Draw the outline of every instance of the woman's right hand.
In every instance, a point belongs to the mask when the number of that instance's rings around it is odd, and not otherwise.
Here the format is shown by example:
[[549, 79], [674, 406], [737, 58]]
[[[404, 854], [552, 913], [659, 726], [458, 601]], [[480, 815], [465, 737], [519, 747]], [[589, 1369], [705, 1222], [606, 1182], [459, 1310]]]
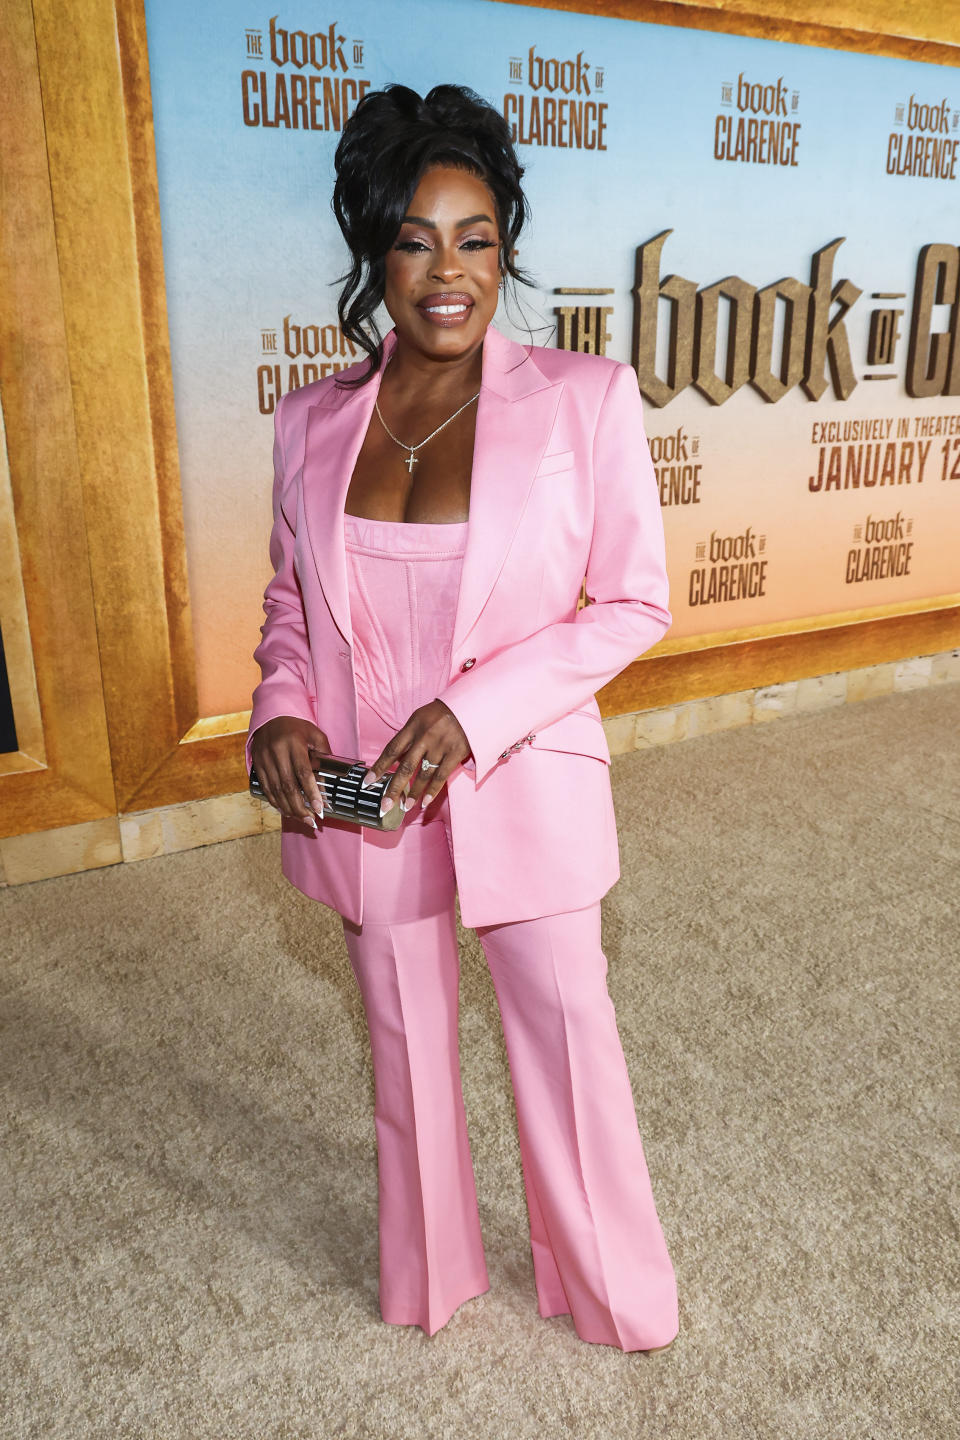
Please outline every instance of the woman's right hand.
[[285, 816], [316, 826], [315, 814], [323, 819], [324, 808], [322, 796], [312, 769], [310, 751], [329, 756], [332, 752], [326, 736], [317, 726], [301, 718], [279, 715], [256, 729], [251, 744], [251, 758], [266, 799]]

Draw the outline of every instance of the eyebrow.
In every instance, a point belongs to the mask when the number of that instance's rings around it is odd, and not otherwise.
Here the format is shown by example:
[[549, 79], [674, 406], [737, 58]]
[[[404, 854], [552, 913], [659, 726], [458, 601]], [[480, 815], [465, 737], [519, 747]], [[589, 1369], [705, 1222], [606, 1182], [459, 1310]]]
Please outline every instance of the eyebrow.
[[[406, 215], [402, 223], [420, 224], [428, 228], [437, 229], [437, 223], [427, 218], [415, 215]], [[461, 220], [456, 223], [456, 228], [461, 228], [480, 221], [487, 221], [492, 224], [493, 220], [487, 214], [480, 213]]]

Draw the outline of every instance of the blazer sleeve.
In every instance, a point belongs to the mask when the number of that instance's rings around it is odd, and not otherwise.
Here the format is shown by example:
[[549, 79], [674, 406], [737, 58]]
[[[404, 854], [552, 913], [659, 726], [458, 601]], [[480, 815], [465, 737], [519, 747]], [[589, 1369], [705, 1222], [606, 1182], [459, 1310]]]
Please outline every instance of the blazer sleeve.
[[283, 506], [286, 459], [283, 442], [283, 408], [287, 395], [277, 402], [274, 419], [274, 479], [272, 495], [273, 522], [269, 545], [269, 554], [275, 573], [265, 588], [263, 604], [266, 619], [261, 628], [261, 640], [254, 652], [262, 677], [252, 695], [252, 709], [245, 749], [248, 776], [251, 766], [251, 742], [255, 731], [269, 720], [283, 714], [314, 721], [314, 687], [304, 606], [293, 562], [295, 533]]
[[438, 695], [457, 717], [472, 747], [477, 784], [498, 763], [501, 753], [525, 734], [534, 732], [587, 703], [599, 689], [662, 637], [671, 624], [663, 526], [654, 470], [645, 434], [642, 403], [636, 373], [629, 364], [616, 364], [598, 413], [593, 445], [594, 521], [586, 575], [586, 592], [591, 601], [567, 621], [553, 623], [484, 659], [456, 678]]

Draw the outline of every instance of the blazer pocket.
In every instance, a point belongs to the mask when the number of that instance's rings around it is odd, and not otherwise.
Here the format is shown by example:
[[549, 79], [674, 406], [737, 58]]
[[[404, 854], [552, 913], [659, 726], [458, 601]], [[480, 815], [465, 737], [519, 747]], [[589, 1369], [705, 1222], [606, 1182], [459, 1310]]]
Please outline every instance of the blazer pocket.
[[590, 756], [609, 764], [611, 757], [604, 729], [600, 718], [588, 711], [578, 710], [569, 713], [537, 731], [530, 748], [541, 750], [556, 750]]
[[535, 473], [538, 476], [546, 476], [573, 468], [575, 463], [575, 451], [567, 450], [544, 455]]

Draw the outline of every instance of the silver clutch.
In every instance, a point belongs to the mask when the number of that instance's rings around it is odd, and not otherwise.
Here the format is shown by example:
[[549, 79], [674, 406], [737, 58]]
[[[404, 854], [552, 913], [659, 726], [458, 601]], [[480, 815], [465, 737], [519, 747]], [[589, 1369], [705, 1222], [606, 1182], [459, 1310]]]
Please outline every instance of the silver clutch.
[[[386, 790], [394, 776], [394, 772], [388, 772], [367, 789], [360, 786], [368, 767], [363, 761], [328, 755], [314, 757], [313, 772], [324, 803], [324, 818], [340, 820], [385, 831], [393, 831], [403, 822], [404, 810], [398, 802], [383, 816], [380, 812], [380, 806]], [[266, 799], [254, 766], [250, 768], [249, 792], [260, 798]]]

